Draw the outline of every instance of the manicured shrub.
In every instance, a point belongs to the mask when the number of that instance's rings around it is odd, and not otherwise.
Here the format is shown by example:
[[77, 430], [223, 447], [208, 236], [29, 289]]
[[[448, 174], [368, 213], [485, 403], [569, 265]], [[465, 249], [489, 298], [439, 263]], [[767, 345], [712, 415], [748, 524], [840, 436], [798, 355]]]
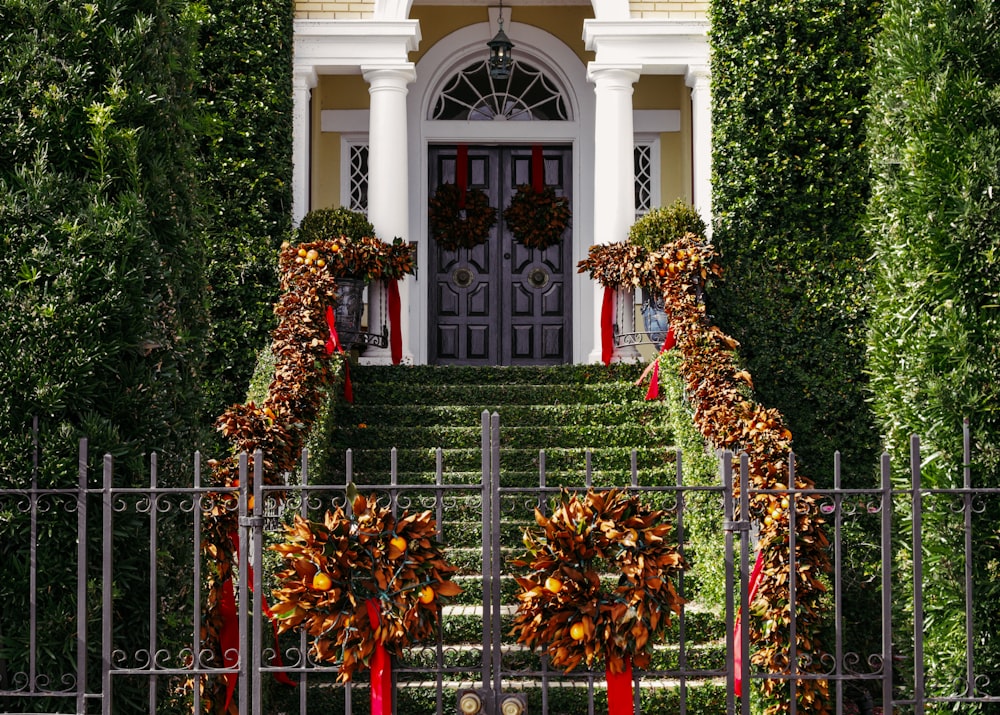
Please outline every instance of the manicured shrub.
[[[900, 482], [908, 485], [909, 436], [916, 433], [922, 440], [924, 486], [941, 488], [963, 486], [963, 419], [968, 418], [973, 458], [969, 467], [973, 486], [1000, 487], [1000, 382], [1000, 321], [997, 259], [1000, 249], [1000, 94], [1000, 39], [996, 34], [1000, 13], [994, 4], [962, 0], [949, 3], [888, 1], [876, 47], [870, 131], [875, 179], [870, 209], [871, 237], [874, 246], [872, 312], [869, 353], [874, 406]], [[962, 540], [951, 536], [965, 515], [954, 513], [942, 497], [927, 497], [923, 516], [926, 631], [930, 693], [951, 693], [965, 674], [964, 564]], [[974, 566], [976, 673], [995, 671], [1000, 661], [1000, 648], [992, 625], [1000, 595], [996, 568], [998, 548], [996, 538], [977, 536], [971, 561]], [[979, 535], [994, 534], [999, 511], [992, 499], [974, 517]], [[900, 577], [912, 575], [904, 559]], [[996, 685], [984, 688], [996, 695]]]
[[869, 44], [880, 3], [876, 0], [780, 0], [766, 3], [721, 0], [712, 4], [713, 184], [714, 241], [722, 255], [724, 282], [709, 289], [709, 308], [720, 327], [739, 341], [741, 360], [753, 376], [755, 389], [762, 402], [783, 412], [794, 435], [793, 445], [804, 467], [822, 484], [829, 484], [834, 449], [844, 453], [844, 485], [870, 483], [876, 448], [871, 415], [865, 396], [864, 347], [869, 279], [866, 262], [870, 249], [862, 228], [869, 183], [863, 124], [868, 80]]
[[657, 207], [652, 209], [637, 220], [630, 228], [628, 238], [629, 243], [642, 247], [649, 251], [655, 251], [688, 233], [701, 237], [706, 236], [707, 226], [696, 209], [678, 198], [674, 203], [666, 207]]
[[364, 214], [342, 207], [319, 209], [311, 211], [304, 216], [298, 231], [298, 240], [302, 243], [334, 239], [343, 236], [356, 241], [366, 237], [375, 237], [375, 229]]
[[241, 402], [254, 367], [257, 351], [270, 343], [270, 331], [275, 325], [272, 308], [278, 296], [277, 250], [291, 232], [292, 54], [292, 0], [209, 0], [200, 21], [201, 77], [198, 87], [204, 181], [203, 201], [208, 208], [210, 307], [212, 319], [212, 337], [205, 376], [206, 419], [210, 421], [232, 403]]

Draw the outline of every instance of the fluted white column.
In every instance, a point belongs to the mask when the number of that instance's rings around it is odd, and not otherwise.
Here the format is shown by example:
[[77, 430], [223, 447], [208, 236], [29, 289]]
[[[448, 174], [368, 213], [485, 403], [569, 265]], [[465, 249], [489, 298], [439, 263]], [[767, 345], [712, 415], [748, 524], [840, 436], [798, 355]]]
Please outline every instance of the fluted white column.
[[[634, 186], [634, 141], [632, 100], [633, 84], [639, 79], [641, 67], [635, 66], [606, 66], [592, 62], [588, 68], [588, 77], [594, 83], [596, 100], [595, 109], [594, 222], [594, 243], [611, 243], [625, 240], [635, 217]], [[615, 322], [620, 333], [635, 333], [634, 293], [630, 290], [620, 290], [615, 297]], [[603, 299], [603, 288], [595, 282], [594, 305], [594, 345], [589, 360], [598, 363], [602, 357], [600, 316]], [[616, 362], [639, 360], [639, 353], [634, 345], [615, 346], [612, 360]]]
[[[380, 238], [390, 242], [396, 237], [409, 240], [409, 202], [406, 86], [416, 78], [413, 63], [402, 63], [394, 66], [362, 67], [363, 78], [369, 83], [370, 111], [368, 169], [368, 217]], [[413, 363], [413, 353], [408, 330], [402, 329], [408, 322], [409, 295], [412, 279], [400, 280], [401, 313], [404, 362]], [[382, 332], [382, 293], [376, 284], [369, 289], [369, 331]], [[362, 358], [365, 363], [386, 364], [392, 362], [389, 349], [369, 347]]]
[[311, 91], [318, 83], [317, 73], [311, 68], [296, 68], [293, 74], [293, 164], [292, 187], [292, 216], [294, 225], [298, 226], [310, 207], [309, 191], [310, 147], [310, 107]]
[[693, 179], [693, 202], [707, 225], [711, 236], [712, 196], [711, 176], [712, 172], [710, 71], [708, 65], [690, 65], [686, 74], [686, 84], [691, 88], [692, 110], [692, 123], [693, 165], [692, 169]]

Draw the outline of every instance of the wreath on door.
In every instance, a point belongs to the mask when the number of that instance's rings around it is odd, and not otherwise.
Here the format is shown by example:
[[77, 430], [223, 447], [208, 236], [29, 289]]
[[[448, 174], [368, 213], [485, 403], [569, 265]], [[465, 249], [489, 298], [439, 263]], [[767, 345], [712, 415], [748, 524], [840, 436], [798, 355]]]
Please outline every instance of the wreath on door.
[[465, 189], [464, 197], [455, 184], [443, 183], [438, 186], [434, 194], [429, 200], [429, 229], [432, 236], [445, 250], [454, 251], [461, 247], [472, 248], [485, 242], [491, 229], [496, 223], [496, 209], [489, 205], [489, 199], [483, 191], [478, 189]]
[[568, 198], [557, 195], [552, 187], [535, 188], [528, 184], [517, 186], [517, 191], [504, 213], [505, 223], [515, 239], [527, 247], [543, 250], [558, 243], [569, 224], [571, 215]]

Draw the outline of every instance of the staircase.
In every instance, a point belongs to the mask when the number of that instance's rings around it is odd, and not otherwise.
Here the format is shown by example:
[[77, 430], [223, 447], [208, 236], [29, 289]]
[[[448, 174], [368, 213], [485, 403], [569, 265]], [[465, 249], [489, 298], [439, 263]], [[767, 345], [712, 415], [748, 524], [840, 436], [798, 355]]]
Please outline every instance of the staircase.
[[[450, 561], [461, 567], [463, 594], [443, 611], [444, 652], [431, 649], [412, 653], [397, 669], [397, 713], [456, 712], [456, 691], [482, 681], [483, 639], [482, 548], [482, 412], [497, 413], [500, 419], [501, 540], [504, 558], [520, 556], [522, 529], [534, 524], [531, 508], [541, 493], [515, 491], [539, 487], [543, 459], [545, 487], [628, 486], [634, 472], [642, 486], [676, 483], [675, 450], [665, 402], [644, 400], [645, 389], [633, 385], [643, 365], [569, 365], [554, 367], [508, 367], [356, 366], [352, 369], [354, 404], [338, 400], [321, 440], [314, 442], [310, 481], [343, 485], [348, 475], [357, 485], [424, 485], [422, 491], [405, 492], [410, 509], [429, 508], [434, 500], [426, 486], [437, 485], [449, 496], [439, 518]], [[687, 660], [718, 661], [724, 629], [716, 619], [695, 609], [686, 614]], [[566, 679], [554, 671], [545, 696], [547, 713], [579, 713], [588, 710], [587, 681]], [[503, 668], [539, 671], [540, 658], [520, 648], [511, 636], [503, 635]], [[674, 683], [651, 687], [642, 688], [643, 712], [659, 712], [676, 705], [678, 693]], [[718, 687], [692, 687], [686, 695], [689, 713], [717, 712]], [[531, 677], [503, 688], [529, 694], [528, 713], [542, 713], [541, 690]], [[517, 585], [505, 571], [501, 581], [503, 630], [506, 635]], [[655, 669], [677, 670], [678, 648], [666, 646], [657, 651]], [[427, 676], [436, 661], [444, 667], [442, 696]], [[353, 711], [368, 712], [365, 688], [354, 688]], [[597, 710], [607, 712], [601, 673], [595, 683]], [[700, 698], [706, 700], [705, 710], [692, 707]]]

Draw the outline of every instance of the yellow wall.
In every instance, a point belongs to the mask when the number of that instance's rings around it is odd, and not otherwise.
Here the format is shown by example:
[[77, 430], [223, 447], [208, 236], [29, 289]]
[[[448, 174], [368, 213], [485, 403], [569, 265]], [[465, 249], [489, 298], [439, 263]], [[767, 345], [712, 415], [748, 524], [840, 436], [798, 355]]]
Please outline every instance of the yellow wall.
[[[660, 204], [667, 205], [679, 197], [691, 201], [691, 170], [690, 91], [680, 75], [643, 75], [634, 87], [633, 106], [641, 110], [681, 110], [681, 131], [660, 134], [661, 179]], [[312, 126], [311, 207], [316, 208], [339, 205], [340, 185], [341, 133], [320, 131], [320, 111], [328, 109], [367, 109], [369, 105], [368, 85], [359, 74], [321, 76], [312, 96]], [[511, 21], [528, 24], [553, 34], [573, 50], [584, 64], [594, 59], [593, 53], [585, 50], [582, 38], [583, 20], [594, 17], [591, 5], [513, 7]], [[447, 6], [415, 5], [410, 16], [420, 21], [421, 39], [419, 50], [409, 54], [414, 64], [438, 41], [464, 26], [484, 22], [488, 16], [486, 6]], [[691, 3], [672, 2], [665, 5], [678, 6]], [[517, 37], [511, 36], [516, 51]], [[299, 0], [297, 7], [306, 4]]]
[[630, 0], [630, 15], [635, 18], [690, 20], [703, 20], [707, 18], [709, 3], [695, 0]]
[[303, 19], [359, 19], [371, 17], [374, 11], [375, 0], [295, 0], [295, 17]]

